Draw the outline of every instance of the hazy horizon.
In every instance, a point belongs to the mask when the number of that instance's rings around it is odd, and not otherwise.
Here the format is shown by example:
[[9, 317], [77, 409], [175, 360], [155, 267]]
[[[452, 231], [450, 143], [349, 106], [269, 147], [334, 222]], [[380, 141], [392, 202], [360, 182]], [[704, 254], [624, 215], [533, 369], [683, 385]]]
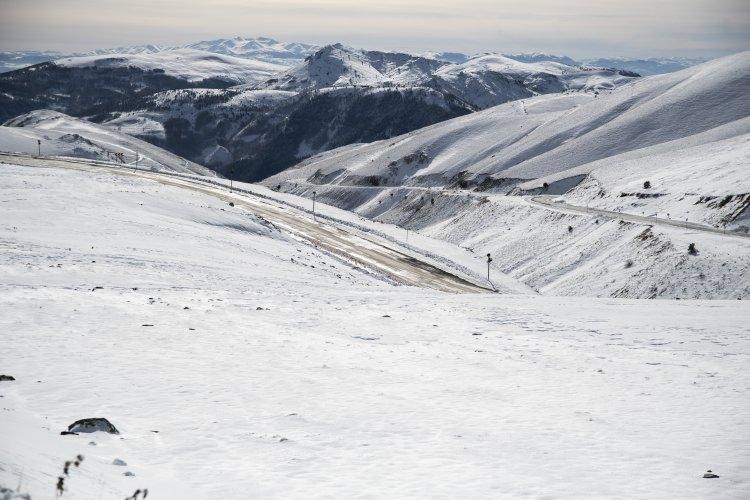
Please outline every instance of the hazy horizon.
[[750, 49], [750, 3], [741, 0], [635, 1], [612, 0], [606, 3], [584, 0], [563, 4], [550, 0], [517, 1], [467, 0], [463, 2], [413, 0], [406, 4], [392, 0], [351, 2], [340, 0], [292, 0], [260, 1], [220, 0], [212, 2], [193, 0], [134, 0], [127, 2], [108, 0], [71, 0], [63, 3], [51, 0], [0, 0], [0, 51], [41, 50], [70, 52], [135, 45], [153, 44], [169, 46], [219, 38], [267, 36], [281, 41], [309, 43], [319, 45], [338, 42], [367, 49], [399, 50], [408, 52], [451, 51], [468, 53], [493, 52], [546, 52], [580, 58], [597, 57], [649, 57], [672, 56], [709, 58]]

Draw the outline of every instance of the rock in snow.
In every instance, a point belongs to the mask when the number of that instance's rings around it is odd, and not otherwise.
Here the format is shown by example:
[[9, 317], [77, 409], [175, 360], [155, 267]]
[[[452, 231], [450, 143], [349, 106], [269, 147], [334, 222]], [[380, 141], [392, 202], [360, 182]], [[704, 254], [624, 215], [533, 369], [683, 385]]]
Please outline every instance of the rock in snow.
[[12, 376], [3, 374], [1, 375], [0, 376], [0, 381], [13, 381], [16, 379]]
[[88, 433], [101, 431], [102, 432], [106, 432], [112, 434], [119, 434], [119, 431], [105, 418], [100, 418], [91, 418], [81, 419], [75, 422], [68, 427], [68, 432], [79, 432]]
[[31, 496], [27, 494], [23, 493], [18, 493], [10, 489], [0, 486], [0, 500], [31, 500]]

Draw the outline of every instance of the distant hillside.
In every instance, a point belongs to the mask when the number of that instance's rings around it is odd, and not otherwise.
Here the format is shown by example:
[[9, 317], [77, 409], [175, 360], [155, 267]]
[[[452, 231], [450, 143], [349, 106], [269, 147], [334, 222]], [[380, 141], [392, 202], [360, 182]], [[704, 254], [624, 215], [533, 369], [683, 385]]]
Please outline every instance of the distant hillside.
[[65, 156], [110, 161], [121, 161], [114, 153], [122, 153], [122, 160], [129, 164], [134, 164], [138, 154], [138, 167], [214, 176], [214, 172], [144, 141], [92, 123], [49, 110], [39, 110], [17, 117], [0, 126], [0, 151], [37, 154], [38, 150], [37, 140], [41, 141], [41, 151], [43, 155]]
[[[168, 49], [150, 46], [127, 49], [130, 54], [100, 54], [67, 58], [0, 75], [0, 119], [6, 120], [36, 109], [52, 109], [131, 134], [237, 179], [253, 181], [272, 175], [312, 155], [350, 144], [381, 140], [496, 105], [541, 94], [565, 92], [598, 93], [608, 91], [638, 78], [636, 74], [618, 70], [571, 66], [554, 61], [526, 63], [497, 55], [478, 56], [457, 64], [438, 59], [402, 53], [359, 50], [339, 44], [326, 46], [306, 56], [313, 46], [280, 43], [273, 40], [233, 38], [192, 44], [193, 48]], [[254, 60], [250, 56], [284, 61], [284, 65]]]
[[[673, 73], [643, 78], [611, 91], [550, 94], [514, 101], [376, 143], [352, 145], [317, 155], [263, 182], [276, 190], [311, 197], [314, 190], [319, 201], [469, 248], [477, 255], [491, 254], [500, 269], [542, 293], [642, 298], [745, 298], [750, 292], [747, 273], [750, 268], [750, 249], [746, 240], [667, 225], [629, 222], [598, 214], [598, 210], [696, 224], [742, 234], [750, 233], [750, 99], [750, 52], [744, 52]], [[559, 201], [583, 208], [578, 212], [534, 203], [535, 195], [553, 195]], [[701, 249], [699, 255], [687, 252], [690, 244]]]
[[706, 59], [696, 58], [652, 58], [644, 59], [622, 58], [597, 58], [583, 60], [584, 64], [597, 67], [616, 68], [636, 72], [644, 76], [654, 75], [674, 72], [706, 62]]
[[226, 55], [287, 66], [295, 64], [319, 48], [315, 45], [293, 42], [280, 42], [267, 37], [247, 38], [238, 36], [230, 39], [218, 39], [191, 43], [176, 47], [151, 45], [142, 45], [104, 49], [80, 52], [42, 51], [12, 51], [0, 52], [0, 73], [12, 71], [36, 64], [52, 61], [64, 58], [119, 54], [134, 55], [153, 54], [164, 51], [170, 51], [178, 49], [191, 49]]
[[[599, 93], [559, 93], [512, 102], [464, 117], [455, 119], [384, 142], [342, 149], [313, 158], [281, 176], [305, 178], [319, 171], [324, 175], [337, 171], [336, 183], [355, 183], [362, 178], [376, 176], [381, 184], [447, 185], [459, 175], [464, 183], [471, 186], [491, 186], [544, 177], [574, 169], [577, 176], [589, 163], [619, 154], [681, 139], [742, 120], [750, 114], [750, 102], [747, 91], [750, 86], [750, 53], [746, 52], [713, 61], [675, 73], [640, 79], [614, 91]], [[425, 159], [403, 171], [400, 165], [401, 158], [424, 152]]]
[[406, 54], [359, 50], [337, 44], [322, 48], [299, 65], [265, 82], [264, 88], [295, 91], [333, 87], [359, 86], [372, 87], [425, 86], [456, 97], [475, 109], [481, 109], [509, 101], [542, 93], [559, 92], [566, 90], [590, 90], [611, 89], [639, 76], [632, 73], [608, 69], [582, 68], [554, 62], [526, 63], [497, 55], [485, 55], [472, 58], [460, 64], [454, 64], [441, 60]]

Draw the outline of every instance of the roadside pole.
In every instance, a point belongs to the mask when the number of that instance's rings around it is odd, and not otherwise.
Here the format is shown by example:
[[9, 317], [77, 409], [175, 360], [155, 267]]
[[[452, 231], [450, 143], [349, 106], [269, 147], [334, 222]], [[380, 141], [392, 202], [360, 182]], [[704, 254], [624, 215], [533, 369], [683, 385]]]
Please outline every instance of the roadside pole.
[[316, 191], [313, 191], [313, 201], [312, 208], [314, 221], [316, 221], [315, 205], [316, 197]]
[[38, 147], [38, 156], [41, 156], [41, 140], [39, 139], [37, 139]]
[[489, 253], [487, 253], [487, 278], [489, 282], [490, 280], [490, 264], [492, 261], [491, 254]]
[[229, 177], [230, 183], [230, 193], [232, 193], [233, 187], [233, 175], [234, 171], [232, 167], [230, 170], [230, 179]]

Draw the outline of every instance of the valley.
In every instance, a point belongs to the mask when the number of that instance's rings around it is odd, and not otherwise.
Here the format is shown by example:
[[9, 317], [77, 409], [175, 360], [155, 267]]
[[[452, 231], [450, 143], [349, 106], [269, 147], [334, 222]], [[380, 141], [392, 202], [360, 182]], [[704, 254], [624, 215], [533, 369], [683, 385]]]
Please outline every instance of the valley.
[[[667, 28], [692, 8], [657, 16], [661, 6], [625, 5], [637, 21], [617, 30], [614, 2], [590, 4], [577, 31], [575, 6], [516, 15], [521, 7], [489, 2], [404, 4], [328, 2], [201, 5], [183, 3], [158, 17], [161, 0], [118, 8], [118, 1], [95, 6], [97, 24], [109, 25], [99, 8], [120, 12], [117, 23], [137, 22], [136, 31], [98, 49], [82, 0], [57, 17], [78, 28], [45, 49], [0, 51], [0, 500], [63, 498], [150, 500], [277, 498], [748, 498], [750, 453], [750, 307], [750, 50], [717, 50], [697, 33], [678, 49]], [[280, 20], [293, 41], [227, 35], [230, 16], [254, 26]], [[516, 43], [478, 46], [489, 25], [493, 33], [515, 33]], [[658, 16], [659, 47], [635, 25]], [[20, 27], [28, 13], [26, 5], [6, 5]], [[32, 13], [52, 26], [53, 2]], [[716, 32], [719, 6], [701, 17]], [[133, 41], [147, 32], [166, 43]], [[329, 39], [343, 27], [360, 33]], [[738, 40], [733, 23], [720, 26]]]

